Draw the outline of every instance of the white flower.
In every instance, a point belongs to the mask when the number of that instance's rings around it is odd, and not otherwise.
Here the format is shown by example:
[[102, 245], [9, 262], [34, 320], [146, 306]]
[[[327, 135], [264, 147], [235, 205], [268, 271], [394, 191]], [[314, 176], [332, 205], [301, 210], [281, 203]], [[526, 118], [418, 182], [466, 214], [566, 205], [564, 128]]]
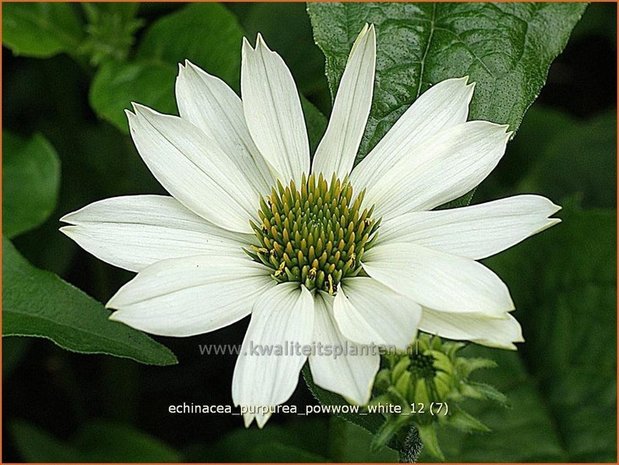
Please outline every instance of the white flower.
[[[241, 100], [225, 83], [188, 62], [180, 70], [175, 89], [181, 117], [164, 115], [137, 104], [128, 115], [132, 138], [146, 165], [172, 196], [142, 195], [112, 198], [96, 202], [62, 218], [68, 225], [61, 230], [89, 252], [108, 263], [139, 273], [106, 304], [117, 311], [110, 318], [150, 333], [168, 336], [192, 336], [226, 326], [252, 314], [243, 347], [319, 343], [326, 347], [366, 344], [406, 347], [414, 338], [418, 329], [446, 337], [506, 348], [523, 339], [519, 324], [508, 312], [515, 309], [507, 288], [497, 275], [476, 261], [491, 256], [560, 221], [548, 218], [560, 208], [541, 196], [522, 195], [474, 206], [436, 211], [431, 210], [472, 190], [492, 171], [504, 153], [509, 136], [507, 127], [484, 121], [466, 121], [474, 86], [465, 78], [444, 80], [419, 97], [354, 171], [353, 164], [369, 114], [374, 83], [376, 40], [373, 26], [365, 26], [353, 46], [337, 93], [329, 125], [310, 166], [309, 144], [298, 92], [285, 62], [258, 37], [255, 49], [245, 40], [242, 51]], [[367, 403], [379, 362], [379, 354], [346, 353], [338, 357], [303, 353], [257, 356], [247, 351], [237, 361], [232, 390], [236, 406], [274, 406], [287, 401], [296, 387], [300, 369], [308, 358], [315, 383], [358, 404]], [[245, 414], [246, 423], [265, 424], [269, 413]]]

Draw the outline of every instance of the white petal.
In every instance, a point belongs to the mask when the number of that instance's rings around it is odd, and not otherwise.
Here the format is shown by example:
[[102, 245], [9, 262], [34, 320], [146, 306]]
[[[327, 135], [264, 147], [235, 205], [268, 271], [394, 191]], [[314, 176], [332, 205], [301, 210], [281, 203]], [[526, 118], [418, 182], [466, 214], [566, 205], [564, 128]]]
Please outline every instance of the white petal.
[[372, 101], [374, 81], [376, 54], [376, 37], [374, 27], [366, 24], [356, 40], [351, 50], [346, 67], [342, 76], [327, 129], [314, 155], [312, 173], [322, 173], [329, 180], [334, 173], [341, 179], [350, 174], [368, 118]]
[[186, 208], [172, 197], [153, 195], [139, 195], [111, 198], [95, 202], [65, 216], [60, 220], [72, 225], [59, 229], [84, 249], [98, 258], [115, 266], [137, 272], [154, 263], [165, 259], [212, 253], [222, 256], [228, 255], [242, 257], [244, 253], [242, 248], [253, 242], [253, 237], [224, 230], [209, 223]]
[[118, 310], [109, 317], [135, 328], [154, 334], [168, 336], [189, 336], [209, 332], [234, 323], [249, 314], [256, 299], [275, 284], [265, 267], [254, 262], [249, 257], [243, 258], [216, 256], [211, 254], [160, 261], [146, 268], [116, 293], [106, 306]]
[[365, 253], [363, 259], [363, 267], [369, 275], [396, 291], [409, 297], [423, 306], [446, 312], [475, 312], [500, 319], [505, 311], [513, 310], [514, 306], [506, 286], [497, 275], [487, 268], [472, 260], [436, 251], [412, 243], [389, 243], [375, 246]]
[[187, 60], [186, 66], [180, 66], [179, 73], [176, 83], [176, 97], [180, 115], [202, 130], [211, 140], [218, 144], [221, 148], [247, 177], [254, 189], [264, 195], [268, 194], [275, 182], [268, 166], [252, 140], [244, 118], [242, 101], [229, 86], [220, 79], [207, 73]]
[[442, 131], [456, 125], [464, 123], [467, 119], [469, 104], [473, 94], [474, 84], [467, 85], [467, 77], [445, 80], [433, 86], [419, 97], [406, 111], [373, 149], [354, 170], [351, 176], [351, 180], [356, 188], [360, 190], [372, 184], [373, 180], [383, 177], [389, 169], [400, 160], [412, 156], [418, 152], [417, 148], [426, 141]]
[[376, 206], [376, 215], [386, 220], [411, 211], [428, 210], [457, 198], [468, 192], [478, 185], [495, 167], [504, 153], [509, 134], [505, 132], [507, 127], [483, 121], [472, 121], [447, 129], [427, 141], [414, 152], [403, 158], [386, 173], [368, 187], [365, 197], [366, 204]]
[[362, 277], [355, 277], [343, 281], [341, 288], [334, 298], [333, 313], [340, 330], [345, 337], [360, 344], [372, 344], [384, 346], [395, 346], [400, 349], [405, 349], [414, 340], [421, 315], [421, 307], [410, 299], [393, 291], [372, 278]]
[[361, 346], [346, 339], [339, 330], [333, 314], [333, 299], [321, 291], [315, 295], [315, 319], [313, 340], [317, 344], [321, 344], [324, 350], [310, 356], [309, 361], [313, 379], [318, 386], [344, 396], [351, 404], [365, 405], [369, 400], [374, 379], [379, 367], [380, 357], [378, 353], [368, 353], [367, 346]]
[[299, 184], [303, 173], [309, 173], [309, 143], [299, 95], [291, 73], [280, 56], [269, 49], [259, 34], [255, 51], [244, 39], [242, 52], [241, 89], [245, 118], [252, 137], [263, 156], [277, 173], [281, 181], [285, 184], [292, 180]]
[[260, 412], [254, 413], [243, 413], [244, 422], [244, 427], [248, 428], [255, 418], [257, 425], [261, 430], [271, 416], [273, 411], [269, 411], [265, 413]]
[[216, 144], [212, 143], [204, 133], [187, 121], [175, 116], [161, 114], [142, 106], [135, 105], [135, 115], [127, 111], [131, 133], [138, 151], [153, 174], [166, 189], [180, 202], [195, 213], [221, 227], [235, 232], [252, 233], [249, 220], [257, 216], [257, 207], [259, 203], [259, 194], [253, 190], [246, 177], [222, 150]]
[[[300, 370], [307, 358], [303, 353], [302, 347], [310, 347], [314, 323], [313, 297], [307, 289], [297, 283], [284, 283], [275, 286], [263, 294], [255, 303], [251, 318], [235, 368], [232, 383], [232, 395], [234, 403], [243, 407], [266, 408], [282, 404], [288, 400], [297, 386]], [[268, 418], [257, 417], [260, 428]]]
[[455, 340], [466, 340], [493, 347], [511, 349], [516, 349], [514, 342], [523, 342], [522, 329], [516, 319], [508, 313], [504, 314], [504, 318], [488, 318], [481, 314], [467, 313], [455, 314], [436, 311], [423, 307], [420, 329], [428, 333]]
[[443, 252], [477, 260], [496, 254], [559, 222], [561, 220], [547, 217], [557, 212], [560, 208], [544, 197], [533, 195], [521, 195], [467, 207], [434, 211], [412, 212], [393, 218], [382, 223], [377, 239], [378, 243], [399, 242], [411, 242]]

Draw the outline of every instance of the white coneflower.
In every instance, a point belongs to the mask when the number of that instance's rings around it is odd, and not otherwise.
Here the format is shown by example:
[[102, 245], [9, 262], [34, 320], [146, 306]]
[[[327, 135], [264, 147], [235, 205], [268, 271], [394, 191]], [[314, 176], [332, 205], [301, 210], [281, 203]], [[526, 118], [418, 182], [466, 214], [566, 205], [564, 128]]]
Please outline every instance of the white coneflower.
[[[509, 348], [522, 339], [520, 326], [508, 312], [515, 309], [506, 286], [494, 273], [476, 261], [495, 254], [558, 222], [548, 218], [560, 208], [541, 196], [523, 195], [469, 207], [435, 211], [431, 210], [472, 190], [492, 171], [504, 153], [509, 134], [506, 127], [485, 121], [466, 121], [473, 88], [465, 78], [444, 80], [419, 97], [354, 171], [353, 164], [369, 114], [374, 83], [376, 40], [373, 26], [365, 26], [353, 46], [336, 97], [328, 128], [314, 155], [311, 167], [307, 133], [297, 88], [283, 60], [258, 36], [256, 48], [242, 44], [241, 99], [223, 82], [188, 62], [180, 70], [175, 89], [181, 117], [161, 114], [136, 104], [128, 116], [132, 138], [145, 163], [171, 196], [143, 195], [112, 198], [94, 203], [64, 217], [62, 231], [99, 259], [137, 273], [106, 305], [117, 310], [110, 318], [150, 333], [168, 336], [190, 336], [215, 330], [252, 315], [235, 371], [232, 390], [235, 405], [264, 408], [285, 402], [296, 388], [300, 369], [308, 358], [315, 383], [358, 404], [367, 403], [379, 362], [379, 354], [349, 351], [337, 357], [301, 352], [290, 355], [254, 355], [247, 347], [318, 343], [328, 347], [374, 344], [406, 348], [418, 329], [441, 336]], [[261, 427], [270, 414], [257, 412], [245, 414], [246, 425], [255, 419]]]

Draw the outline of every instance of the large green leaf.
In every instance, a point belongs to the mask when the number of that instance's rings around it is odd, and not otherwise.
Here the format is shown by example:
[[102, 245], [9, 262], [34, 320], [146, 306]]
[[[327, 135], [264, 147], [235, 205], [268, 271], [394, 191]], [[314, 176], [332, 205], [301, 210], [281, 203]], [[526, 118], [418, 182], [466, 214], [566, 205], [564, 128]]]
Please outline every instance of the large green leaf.
[[477, 87], [471, 106], [470, 118], [509, 124], [512, 131], [517, 129], [526, 110], [537, 96], [544, 83], [551, 62], [563, 49], [573, 28], [585, 9], [585, 4], [571, 3], [309, 3], [308, 8], [316, 40], [326, 56], [326, 71], [333, 96], [343, 71], [351, 45], [365, 22], [374, 23], [377, 29], [377, 61], [375, 97], [359, 155], [360, 159], [377, 143], [412, 102], [431, 85], [448, 78], [468, 75]]
[[529, 369], [536, 379], [553, 419], [553, 423], [570, 460], [594, 462], [616, 460], [616, 417], [608, 414], [616, 409], [616, 212], [608, 210], [581, 211], [570, 209], [563, 214], [563, 223], [522, 245], [492, 259], [490, 265], [509, 283], [517, 306], [521, 309], [517, 315], [522, 323], [527, 341], [523, 348], [523, 355]]
[[110, 312], [98, 302], [52, 273], [34, 268], [22, 257], [9, 240], [3, 238], [3, 335], [8, 336], [30, 336], [48, 338], [64, 349], [82, 353], [97, 353], [129, 358], [142, 363], [158, 365], [167, 365], [177, 363], [175, 356], [166, 348], [142, 333], [117, 322], [108, 320]]
[[616, 412], [616, 306], [615, 213], [610, 211], [571, 211], [563, 215], [564, 223], [513, 249], [489, 260], [490, 267], [498, 272], [509, 284], [518, 309], [516, 315], [523, 325], [526, 343], [521, 346], [520, 354], [483, 348], [472, 345], [465, 349], [469, 355], [496, 359], [498, 368], [482, 373], [482, 380], [495, 386], [508, 396], [511, 409], [501, 409], [489, 403], [472, 403], [466, 408], [493, 430], [487, 435], [466, 435], [448, 431], [441, 431], [441, 441], [449, 461], [486, 462], [501, 461], [522, 462], [545, 461], [616, 462], [616, 418], [608, 412]]
[[59, 440], [40, 428], [24, 421], [16, 421], [10, 425], [10, 430], [20, 453], [25, 461], [30, 462], [180, 462], [181, 456], [169, 446], [145, 433], [126, 425], [102, 420], [95, 420], [88, 423], [67, 443]]
[[44, 222], [54, 210], [57, 200], [60, 178], [60, 163], [56, 152], [50, 143], [41, 135], [37, 134], [29, 139], [23, 139], [4, 130], [3, 135], [3, 232], [9, 238], [35, 228]]
[[74, 9], [74, 5], [58, 2], [60, 3], [9, 3], [2, 5], [2, 36], [3, 44], [9, 48], [15, 54], [43, 58], [47, 58], [62, 52], [72, 53], [76, 52], [83, 34], [79, 18]]

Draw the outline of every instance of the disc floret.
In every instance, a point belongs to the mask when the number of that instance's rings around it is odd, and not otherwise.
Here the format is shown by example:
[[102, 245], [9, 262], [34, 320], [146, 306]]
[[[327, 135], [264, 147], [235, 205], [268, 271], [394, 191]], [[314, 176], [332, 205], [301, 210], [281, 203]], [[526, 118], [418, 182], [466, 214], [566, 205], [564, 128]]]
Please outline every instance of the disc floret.
[[380, 222], [372, 218], [373, 207], [362, 209], [364, 191], [355, 197], [349, 179], [340, 180], [334, 175], [329, 183], [322, 175], [303, 175], [299, 188], [293, 180], [285, 187], [278, 181], [277, 187], [272, 189], [271, 193], [262, 199], [258, 213], [261, 223], [251, 223], [259, 244], [248, 251], [252, 257], [273, 270], [272, 277], [281, 282], [294, 281], [302, 283], [309, 289], [325, 290], [331, 294], [335, 294], [342, 279], [357, 275], [361, 270], [361, 260], [365, 251], [371, 247], [376, 238], [376, 232]]

